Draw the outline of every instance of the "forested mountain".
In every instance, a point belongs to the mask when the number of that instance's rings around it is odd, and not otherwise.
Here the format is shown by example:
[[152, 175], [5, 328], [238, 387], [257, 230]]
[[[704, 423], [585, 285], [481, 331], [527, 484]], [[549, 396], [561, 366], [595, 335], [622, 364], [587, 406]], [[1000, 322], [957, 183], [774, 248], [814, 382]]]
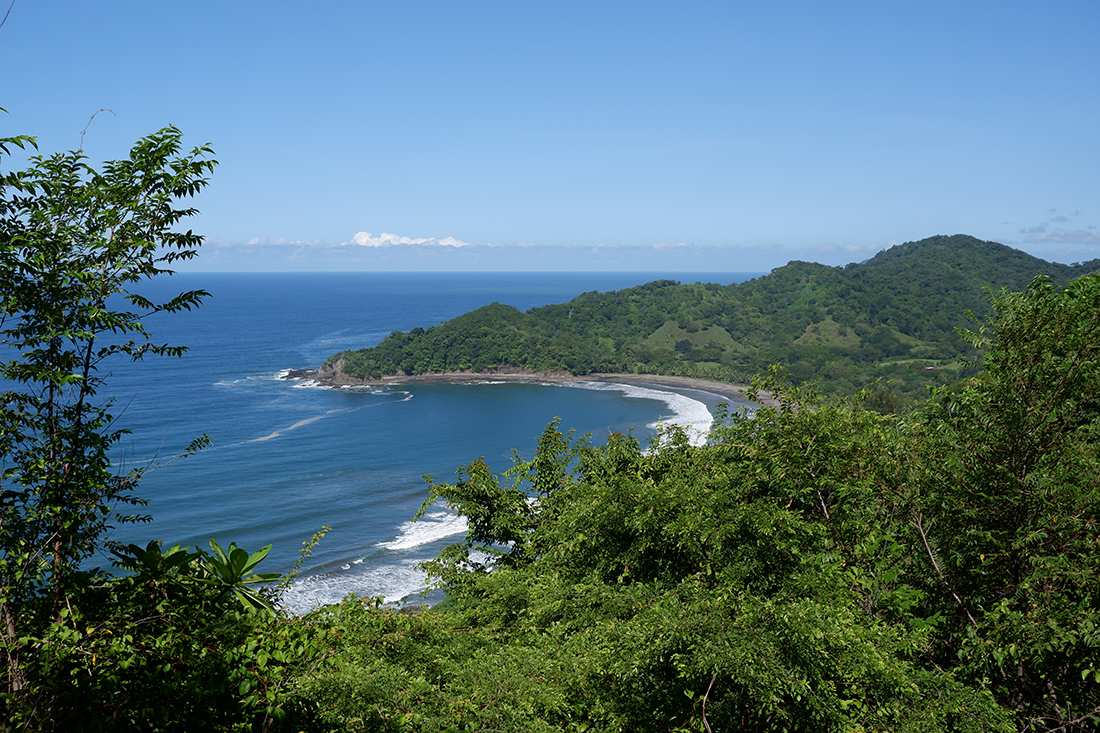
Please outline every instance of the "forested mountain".
[[955, 329], [969, 325], [968, 311], [981, 318], [990, 314], [987, 289], [1021, 291], [1038, 275], [1048, 275], [1056, 285], [1100, 268], [1100, 260], [1071, 265], [1047, 262], [1001, 244], [959, 235], [934, 237], [893, 247], [862, 263], [837, 268], [795, 260], [761, 278], [738, 284], [684, 284], [664, 279], [621, 291], [585, 293], [568, 302], [522, 311], [495, 302], [435, 327], [393, 333], [375, 347], [333, 355], [326, 369], [365, 381], [387, 375], [458, 371], [480, 372], [508, 366], [538, 371], [658, 373], [744, 382], [771, 364], [783, 364], [796, 382], [819, 378], [824, 392], [853, 392], [879, 378], [895, 393], [918, 395], [926, 384], [951, 380], [960, 376], [960, 359], [974, 354]]

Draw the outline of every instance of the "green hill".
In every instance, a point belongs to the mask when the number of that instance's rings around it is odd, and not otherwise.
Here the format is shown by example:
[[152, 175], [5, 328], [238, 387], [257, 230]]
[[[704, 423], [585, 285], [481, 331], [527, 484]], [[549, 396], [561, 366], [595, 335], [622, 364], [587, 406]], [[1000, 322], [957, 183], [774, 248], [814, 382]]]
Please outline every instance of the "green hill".
[[878, 379], [897, 395], [919, 395], [926, 384], [954, 380], [972, 352], [955, 328], [969, 326], [968, 311], [983, 319], [989, 312], [988, 288], [1021, 291], [1038, 275], [1048, 275], [1057, 285], [1100, 268], [1100, 259], [1074, 266], [1048, 262], [1000, 244], [959, 235], [934, 237], [893, 247], [862, 263], [837, 267], [794, 261], [761, 278], [729, 286], [661, 280], [619, 291], [585, 293], [568, 302], [522, 311], [496, 302], [432, 328], [395, 331], [374, 348], [343, 352], [328, 359], [327, 367], [359, 380], [454, 371], [480, 372], [508, 368], [587, 374], [597, 372], [656, 373], [743, 382], [773, 363], [784, 364], [796, 382], [819, 379], [824, 392], [851, 393]]

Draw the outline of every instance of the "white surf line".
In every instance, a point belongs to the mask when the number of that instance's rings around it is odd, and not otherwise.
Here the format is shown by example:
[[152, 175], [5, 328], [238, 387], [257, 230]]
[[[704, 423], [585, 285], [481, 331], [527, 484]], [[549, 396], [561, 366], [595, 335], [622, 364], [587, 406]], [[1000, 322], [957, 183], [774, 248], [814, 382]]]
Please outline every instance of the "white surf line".
[[289, 374], [291, 370], [283, 368], [274, 372], [247, 375], [239, 378], [214, 382], [214, 386], [227, 387], [236, 387], [240, 385], [246, 385], [250, 383], [277, 381], [284, 380], [285, 376]]
[[713, 420], [713, 415], [703, 402], [675, 391], [624, 383], [611, 382], [578, 381], [557, 383], [559, 386], [572, 387], [597, 391], [622, 391], [626, 397], [648, 399], [663, 402], [673, 414], [668, 419], [650, 423], [646, 426], [651, 429], [659, 429], [660, 424], [675, 425], [684, 429], [691, 445], [705, 445]]
[[448, 537], [459, 534], [464, 534], [468, 529], [468, 522], [465, 517], [449, 512], [431, 512], [414, 521], [405, 521], [398, 529], [398, 535], [394, 540], [386, 542], [378, 542], [377, 546], [392, 550], [403, 550], [412, 549]]

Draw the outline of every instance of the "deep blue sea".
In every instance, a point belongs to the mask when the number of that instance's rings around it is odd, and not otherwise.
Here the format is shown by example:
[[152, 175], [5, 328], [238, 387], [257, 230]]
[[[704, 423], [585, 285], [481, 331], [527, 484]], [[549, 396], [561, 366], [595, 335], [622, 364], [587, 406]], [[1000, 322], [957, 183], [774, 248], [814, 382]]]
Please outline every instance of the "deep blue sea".
[[[209, 537], [253, 550], [270, 543], [274, 548], [260, 570], [287, 571], [303, 543], [324, 524], [333, 528], [314, 552], [286, 600], [294, 611], [338, 600], [350, 592], [395, 601], [420, 590], [425, 578], [414, 566], [460, 538], [465, 524], [440, 505], [419, 521], [411, 522], [428, 492], [423, 474], [450, 481], [459, 466], [483, 456], [498, 473], [511, 466], [512, 449], [529, 458], [539, 434], [552, 418], [601, 443], [609, 433], [632, 430], [645, 442], [658, 422], [675, 422], [705, 430], [718, 397], [701, 392], [594, 383], [568, 385], [500, 384], [406, 385], [382, 388], [328, 389], [279, 378], [289, 369], [314, 368], [339, 350], [372, 346], [394, 330], [427, 327], [495, 301], [525, 309], [570, 299], [583, 292], [616, 290], [668, 276], [642, 273], [419, 273], [231, 274], [187, 273], [157, 279], [137, 291], [155, 300], [193, 289], [206, 289], [211, 295], [198, 311], [153, 316], [145, 322], [157, 342], [190, 347], [185, 356], [113, 365], [107, 389], [116, 399], [117, 426], [133, 431], [119, 444], [119, 469], [165, 462], [205, 432], [213, 438], [213, 447], [147, 472], [136, 494], [148, 500], [153, 523], [116, 527], [112, 539], [144, 545], [149, 539], [206, 547]], [[680, 274], [670, 276], [682, 282], [736, 282], [755, 275], [742, 273]]]

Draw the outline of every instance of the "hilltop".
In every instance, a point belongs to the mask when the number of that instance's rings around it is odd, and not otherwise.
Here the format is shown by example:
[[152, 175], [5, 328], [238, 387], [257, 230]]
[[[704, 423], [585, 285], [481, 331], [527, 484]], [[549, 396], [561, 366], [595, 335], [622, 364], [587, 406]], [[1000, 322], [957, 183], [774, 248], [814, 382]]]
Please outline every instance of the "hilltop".
[[839, 267], [793, 261], [760, 278], [732, 285], [661, 280], [618, 291], [584, 293], [568, 302], [523, 311], [495, 302], [433, 327], [394, 332], [375, 347], [334, 354], [318, 375], [335, 384], [378, 382], [387, 376], [514, 371], [583, 375], [600, 372], [675, 375], [743, 383], [772, 364], [783, 364], [796, 382], [819, 379], [824, 392], [851, 393], [878, 379], [893, 394], [916, 396], [929, 383], [954, 381], [975, 354], [956, 329], [975, 326], [968, 313], [981, 320], [990, 314], [988, 289], [1020, 291], [1041, 274], [1059, 285], [1100, 268], [1100, 260], [1070, 265], [1048, 262], [1012, 248], [965, 235], [931, 237], [882, 251], [866, 262]]

